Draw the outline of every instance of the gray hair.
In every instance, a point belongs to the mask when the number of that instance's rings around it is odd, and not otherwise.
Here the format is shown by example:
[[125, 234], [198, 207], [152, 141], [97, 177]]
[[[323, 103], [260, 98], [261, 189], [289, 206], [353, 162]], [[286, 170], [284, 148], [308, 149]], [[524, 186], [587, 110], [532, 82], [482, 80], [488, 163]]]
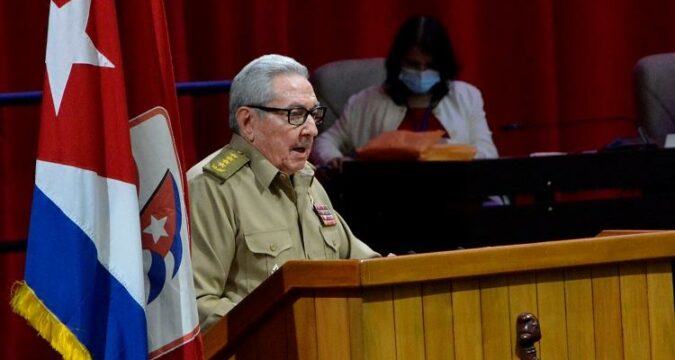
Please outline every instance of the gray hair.
[[239, 134], [239, 127], [236, 118], [236, 112], [240, 107], [248, 105], [262, 105], [274, 99], [278, 95], [273, 92], [271, 84], [274, 77], [284, 74], [298, 74], [308, 79], [309, 75], [306, 67], [290, 57], [274, 54], [260, 56], [247, 64], [233, 79], [230, 90], [229, 113], [229, 123], [231, 130], [235, 133]]

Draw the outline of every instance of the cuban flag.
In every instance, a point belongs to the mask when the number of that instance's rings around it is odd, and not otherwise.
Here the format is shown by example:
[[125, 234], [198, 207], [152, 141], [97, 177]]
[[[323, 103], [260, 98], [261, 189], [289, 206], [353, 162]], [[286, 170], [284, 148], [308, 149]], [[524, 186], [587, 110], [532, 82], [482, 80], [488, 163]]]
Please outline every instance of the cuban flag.
[[12, 300], [13, 309], [23, 317], [66, 358], [122, 359], [163, 358], [202, 358], [201, 345], [191, 269], [189, 231], [177, 104], [163, 4], [161, 0], [52, 0], [50, 9], [43, 104], [35, 183], [24, 281], [16, 288]]

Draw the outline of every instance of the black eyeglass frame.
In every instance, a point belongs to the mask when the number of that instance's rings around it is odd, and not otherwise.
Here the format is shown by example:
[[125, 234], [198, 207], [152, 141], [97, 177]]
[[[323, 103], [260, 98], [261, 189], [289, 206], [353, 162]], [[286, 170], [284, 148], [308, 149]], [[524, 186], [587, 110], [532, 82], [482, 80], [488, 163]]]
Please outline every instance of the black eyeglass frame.
[[[327, 111], [327, 107], [323, 106], [317, 106], [311, 109], [307, 109], [303, 107], [299, 106], [288, 108], [281, 108], [269, 107], [258, 105], [245, 105], [248, 107], [260, 110], [267, 112], [286, 112], [287, 116], [287, 120], [289, 124], [297, 127], [301, 126], [306, 122], [309, 115], [311, 114], [314, 121], [317, 126], [322, 123], [324, 118]], [[304, 114], [300, 123], [294, 123], [291, 118], [292, 112], [299, 110], [303, 110]], [[321, 111], [320, 116], [314, 114], [317, 110]], [[299, 114], [295, 114], [294, 116], [299, 116]]]

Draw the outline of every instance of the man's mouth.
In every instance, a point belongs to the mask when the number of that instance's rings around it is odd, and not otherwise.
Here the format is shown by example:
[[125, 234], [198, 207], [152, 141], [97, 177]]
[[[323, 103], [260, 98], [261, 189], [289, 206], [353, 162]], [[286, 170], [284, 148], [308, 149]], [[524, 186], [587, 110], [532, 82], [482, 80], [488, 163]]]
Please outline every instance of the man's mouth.
[[296, 146], [291, 149], [291, 150], [295, 152], [302, 153], [304, 154], [308, 149], [308, 147], [302, 146]]
[[312, 145], [311, 141], [302, 141], [292, 147], [290, 151], [297, 152], [303, 154], [307, 153], [311, 149], [311, 145]]

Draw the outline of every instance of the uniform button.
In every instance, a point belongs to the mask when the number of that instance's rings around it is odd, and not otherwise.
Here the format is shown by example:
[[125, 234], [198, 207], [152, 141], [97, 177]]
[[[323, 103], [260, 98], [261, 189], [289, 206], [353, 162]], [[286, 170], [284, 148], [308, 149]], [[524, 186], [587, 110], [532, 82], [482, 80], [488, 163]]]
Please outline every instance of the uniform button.
[[276, 251], [277, 247], [276, 243], [272, 243], [271, 245], [270, 243], [270, 250], [272, 251]]

